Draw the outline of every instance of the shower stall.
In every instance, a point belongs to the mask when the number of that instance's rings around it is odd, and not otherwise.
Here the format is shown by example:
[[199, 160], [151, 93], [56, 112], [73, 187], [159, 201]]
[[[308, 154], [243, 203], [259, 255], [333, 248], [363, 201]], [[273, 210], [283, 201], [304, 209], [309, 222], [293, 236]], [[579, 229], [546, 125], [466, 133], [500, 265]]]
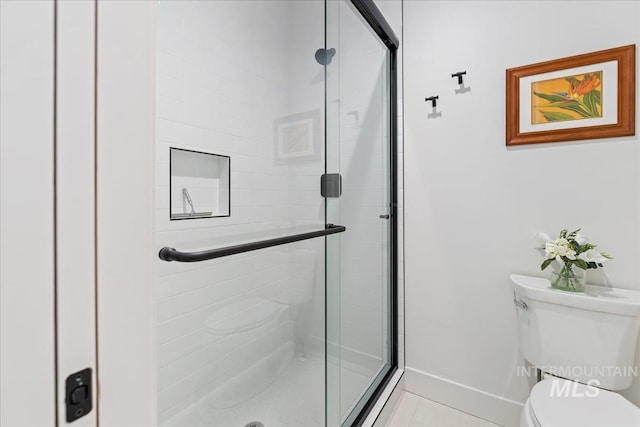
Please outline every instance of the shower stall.
[[157, 339], [157, 414], [159, 426], [224, 426], [309, 427], [359, 425], [397, 366], [396, 293], [396, 64], [397, 39], [371, 0], [311, 1], [160, 1], [156, 5], [156, 119], [155, 200]]

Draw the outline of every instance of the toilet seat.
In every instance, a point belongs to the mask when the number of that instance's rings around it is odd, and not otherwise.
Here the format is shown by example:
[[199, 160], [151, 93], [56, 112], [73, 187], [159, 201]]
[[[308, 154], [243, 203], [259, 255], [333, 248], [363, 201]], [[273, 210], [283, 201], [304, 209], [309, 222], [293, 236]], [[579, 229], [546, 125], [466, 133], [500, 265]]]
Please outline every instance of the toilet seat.
[[524, 411], [528, 411], [528, 418], [533, 426], [539, 427], [640, 427], [640, 409], [616, 393], [571, 381], [558, 378], [550, 377], [538, 383], [534, 386]]

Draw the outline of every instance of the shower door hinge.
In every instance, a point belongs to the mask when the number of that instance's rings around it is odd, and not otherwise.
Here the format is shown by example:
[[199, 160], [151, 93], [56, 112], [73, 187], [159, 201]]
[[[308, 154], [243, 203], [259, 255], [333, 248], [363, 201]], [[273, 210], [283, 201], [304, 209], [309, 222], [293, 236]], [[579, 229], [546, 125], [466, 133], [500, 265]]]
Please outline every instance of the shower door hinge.
[[331, 197], [336, 198], [341, 196], [342, 188], [342, 179], [340, 173], [333, 173], [331, 174], [323, 174], [321, 177], [321, 195], [324, 197]]

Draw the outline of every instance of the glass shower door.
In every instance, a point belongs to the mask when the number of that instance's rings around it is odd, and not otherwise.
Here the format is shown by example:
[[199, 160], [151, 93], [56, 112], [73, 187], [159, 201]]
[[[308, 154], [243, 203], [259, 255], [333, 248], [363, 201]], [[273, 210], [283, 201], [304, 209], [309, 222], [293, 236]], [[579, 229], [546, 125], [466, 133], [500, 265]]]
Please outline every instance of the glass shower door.
[[324, 170], [324, 67], [315, 60], [314, 51], [324, 46], [324, 0], [218, 1], [159, 1], [157, 5], [156, 84], [156, 246], [188, 254], [249, 244], [252, 251], [228, 253], [224, 257], [187, 262], [165, 255], [156, 265], [158, 424], [162, 426], [235, 426], [325, 427], [325, 237], [320, 237], [269, 247], [258, 247], [260, 242], [324, 230], [326, 209], [317, 184]]
[[[366, 1], [161, 1], [157, 3], [156, 84], [156, 239], [161, 260], [156, 267], [158, 421], [162, 427], [191, 425], [309, 427], [352, 425], [393, 367], [393, 282], [392, 131], [392, 53], [353, 4], [374, 4]], [[332, 191], [318, 191], [322, 174], [333, 174]], [[329, 224], [346, 225], [347, 232], [328, 236]], [[281, 240], [310, 232], [315, 237], [285, 244]], [[196, 254], [220, 250], [226, 254], [211, 259]], [[280, 240], [278, 246], [261, 246], [261, 241]], [[237, 246], [251, 246], [250, 251], [233, 252]], [[341, 175], [341, 195], [335, 181]]]
[[394, 366], [392, 336], [392, 258], [393, 211], [392, 206], [391, 97], [391, 52], [350, 0], [327, 2], [327, 49], [335, 49], [335, 55], [326, 69], [327, 122], [326, 131], [327, 173], [339, 173], [342, 180], [342, 195], [326, 199], [327, 222], [345, 225], [347, 232], [328, 239], [327, 264], [327, 425], [351, 425], [357, 420], [368, 401]]

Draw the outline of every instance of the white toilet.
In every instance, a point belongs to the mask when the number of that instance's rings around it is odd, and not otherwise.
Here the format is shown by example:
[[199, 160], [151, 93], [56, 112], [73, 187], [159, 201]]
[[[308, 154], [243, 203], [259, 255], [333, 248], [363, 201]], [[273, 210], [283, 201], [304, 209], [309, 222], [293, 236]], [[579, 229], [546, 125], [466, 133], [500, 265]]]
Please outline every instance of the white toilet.
[[520, 338], [520, 350], [527, 361], [544, 372], [553, 374], [534, 386], [522, 412], [520, 427], [640, 427], [640, 409], [618, 394], [609, 390], [624, 390], [631, 385], [635, 369], [635, 353], [640, 327], [640, 292], [620, 289], [591, 286], [587, 286], [585, 293], [573, 293], [552, 289], [547, 279], [516, 275], [511, 275], [515, 296], [514, 302], [517, 306]]

